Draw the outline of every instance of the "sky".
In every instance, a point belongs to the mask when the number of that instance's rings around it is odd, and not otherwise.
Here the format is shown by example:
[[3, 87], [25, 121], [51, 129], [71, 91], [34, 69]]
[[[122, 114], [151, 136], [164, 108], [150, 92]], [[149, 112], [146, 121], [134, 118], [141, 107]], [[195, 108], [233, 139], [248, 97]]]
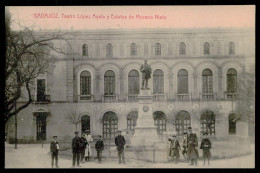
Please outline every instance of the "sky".
[[17, 30], [21, 29], [20, 25], [30, 27], [34, 27], [36, 30], [41, 29], [61, 29], [68, 30], [97, 29], [121, 29], [144, 28], [202, 28], [206, 27], [210, 28], [223, 27], [237, 27], [241, 28], [246, 27], [255, 27], [255, 6], [251, 5], [245, 5], [241, 6], [40, 6], [8, 7], [9, 10], [12, 16], [12, 22], [11, 27], [13, 30]]

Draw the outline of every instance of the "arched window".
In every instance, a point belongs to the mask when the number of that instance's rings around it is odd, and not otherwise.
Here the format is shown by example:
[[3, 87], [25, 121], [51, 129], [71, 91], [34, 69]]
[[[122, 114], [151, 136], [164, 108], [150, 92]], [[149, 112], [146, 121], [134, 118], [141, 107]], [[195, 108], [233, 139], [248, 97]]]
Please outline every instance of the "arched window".
[[178, 94], [188, 94], [188, 71], [184, 69], [180, 69], [182, 70], [179, 70], [177, 75], [178, 85]]
[[234, 42], [229, 42], [229, 54], [235, 54], [235, 47]]
[[161, 55], [161, 44], [160, 43], [156, 43], [155, 46], [155, 55]]
[[138, 111], [131, 111], [127, 116], [127, 129], [133, 132], [134, 132], [134, 128], [136, 125], [137, 120], [138, 116]]
[[113, 57], [113, 47], [111, 43], [108, 43], [106, 47], [106, 56], [109, 57]]
[[104, 95], [115, 95], [115, 73], [111, 70], [109, 70], [105, 72], [104, 79]]
[[137, 48], [136, 43], [132, 43], [131, 46], [131, 55], [137, 55]]
[[179, 46], [179, 55], [185, 55], [186, 53], [186, 46], [184, 42], [181, 42]]
[[233, 113], [229, 115], [229, 133], [230, 135], [235, 134], [236, 134], [236, 114]]
[[157, 126], [157, 133], [159, 134], [163, 134], [163, 132], [166, 132], [166, 116], [163, 112], [159, 111], [157, 111], [153, 114], [154, 122], [155, 126]]
[[237, 71], [233, 68], [229, 68], [231, 69], [228, 69], [226, 76], [227, 79], [226, 80], [227, 92], [228, 94], [237, 93]]
[[83, 71], [82, 73], [81, 71], [80, 78], [80, 95], [91, 95], [91, 75], [89, 71]]
[[34, 114], [36, 118], [36, 136], [37, 134], [36, 139], [39, 140], [46, 140], [46, 124], [47, 126], [46, 120], [48, 113], [46, 112], [38, 112], [34, 113]]
[[204, 55], [206, 55], [210, 54], [210, 44], [207, 42], [205, 42], [204, 45]]
[[207, 132], [209, 136], [210, 135], [215, 135], [215, 115], [212, 111], [208, 110], [207, 110], [203, 112], [200, 117], [201, 127], [201, 133], [204, 134], [202, 133]]
[[128, 97], [129, 99], [127, 100], [132, 101], [137, 101], [137, 96], [139, 93], [139, 74], [137, 70], [131, 70], [128, 75], [128, 91], [129, 97]]
[[88, 45], [87, 44], [83, 44], [82, 49], [82, 56], [88, 56]]
[[110, 111], [105, 113], [102, 120], [103, 124], [103, 138], [114, 138], [117, 132], [118, 128], [118, 118], [116, 114], [114, 112]]
[[211, 70], [209, 69], [205, 69], [204, 71], [203, 69], [202, 76], [202, 88], [203, 98], [212, 98], [213, 96], [213, 75]]
[[89, 115], [85, 115], [81, 117], [81, 133], [88, 131], [86, 130], [90, 131], [90, 116]]
[[190, 128], [191, 124], [191, 119], [190, 115], [187, 111], [181, 110], [183, 111], [178, 112], [176, 116], [175, 122], [176, 132], [179, 134], [184, 134], [182, 133], [187, 132], [189, 126]]
[[158, 69], [154, 71], [153, 76], [153, 93], [156, 94], [164, 94], [164, 75], [162, 70]]

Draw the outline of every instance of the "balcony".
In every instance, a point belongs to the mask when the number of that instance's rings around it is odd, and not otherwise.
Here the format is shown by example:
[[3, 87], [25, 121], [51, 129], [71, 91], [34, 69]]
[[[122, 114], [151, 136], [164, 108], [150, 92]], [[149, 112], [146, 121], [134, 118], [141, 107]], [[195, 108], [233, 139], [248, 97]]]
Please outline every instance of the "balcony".
[[204, 100], [215, 100], [216, 98], [216, 94], [212, 93], [200, 93], [201, 99]]
[[138, 100], [138, 94], [129, 94], [128, 97], [128, 101], [131, 102], [137, 102]]
[[224, 92], [225, 100], [236, 100], [237, 98], [237, 93], [227, 93], [226, 91]]
[[189, 94], [177, 94], [177, 97], [178, 101], [186, 101], [190, 100], [190, 98]]
[[107, 102], [114, 101], [118, 101], [118, 96], [116, 95], [103, 95], [103, 101], [109, 101]]
[[152, 94], [154, 95], [153, 100], [156, 101], [165, 101], [166, 99], [166, 95], [164, 94]]
[[37, 96], [37, 102], [48, 103], [50, 102], [50, 95], [40, 94], [38, 95]]
[[93, 101], [94, 96], [92, 95], [78, 95], [78, 100], [85, 101]]

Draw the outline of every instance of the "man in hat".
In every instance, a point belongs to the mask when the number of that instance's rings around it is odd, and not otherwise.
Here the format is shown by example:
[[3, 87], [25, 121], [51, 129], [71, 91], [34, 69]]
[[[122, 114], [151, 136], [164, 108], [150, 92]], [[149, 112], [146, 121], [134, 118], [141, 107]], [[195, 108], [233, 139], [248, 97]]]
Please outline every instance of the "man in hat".
[[85, 134], [83, 131], [82, 135], [81, 140], [83, 143], [81, 146], [81, 152], [80, 150], [81, 156], [80, 154], [81, 158], [80, 156], [81, 163], [85, 163], [84, 158], [85, 160], [85, 150], [88, 143], [85, 136]]
[[205, 132], [203, 134], [203, 140], [202, 138], [200, 149], [204, 150], [203, 151], [203, 155], [204, 163], [205, 166], [205, 161], [207, 157], [208, 160], [208, 166], [209, 164], [209, 160], [211, 156], [210, 150], [211, 148], [211, 143], [207, 136], [208, 134], [209, 133]]
[[58, 159], [59, 143], [57, 141], [57, 136], [53, 136], [53, 140], [52, 140], [50, 145], [51, 157], [51, 165], [53, 169], [54, 163], [54, 159], [55, 161], [55, 165], [57, 169], [58, 167]]
[[176, 162], [174, 163], [177, 163], [180, 156], [179, 151], [181, 149], [179, 144], [179, 140], [178, 142], [177, 138], [175, 133], [173, 136], [172, 134], [171, 146], [170, 144], [171, 148], [171, 156], [172, 156], [174, 161]]
[[121, 135], [122, 130], [121, 132], [120, 130], [117, 132], [118, 134], [115, 139], [115, 145], [117, 146], [118, 156], [118, 164], [121, 164], [121, 159], [125, 165], [124, 150], [124, 146], [126, 143], [124, 136]]
[[98, 135], [98, 139], [95, 145], [95, 148], [97, 152], [97, 156], [99, 163], [101, 163], [102, 157], [102, 150], [104, 150], [104, 144], [101, 138], [101, 135]]
[[187, 150], [188, 158], [189, 158], [191, 162], [190, 165], [194, 165], [194, 162], [197, 167], [197, 159], [199, 158], [198, 151], [198, 144], [197, 135], [194, 133], [192, 133], [192, 129], [190, 126], [188, 129], [187, 143], [188, 141], [188, 152]]
[[182, 148], [183, 148], [182, 153], [185, 161], [187, 161], [187, 150], [188, 146], [187, 139], [187, 133], [185, 132], [183, 133]]
[[77, 166], [80, 167], [80, 162], [79, 164], [80, 157], [80, 153], [83, 142], [82, 143], [81, 137], [78, 136], [79, 132], [78, 131], [74, 132], [75, 134], [75, 136], [72, 141], [72, 145], [73, 159], [73, 167], [75, 167], [75, 164], [77, 158]]
[[86, 147], [85, 152], [86, 161], [89, 161], [91, 154], [91, 145], [90, 145], [93, 140], [92, 136], [90, 135], [90, 131], [88, 130], [86, 130], [86, 139], [87, 143]]

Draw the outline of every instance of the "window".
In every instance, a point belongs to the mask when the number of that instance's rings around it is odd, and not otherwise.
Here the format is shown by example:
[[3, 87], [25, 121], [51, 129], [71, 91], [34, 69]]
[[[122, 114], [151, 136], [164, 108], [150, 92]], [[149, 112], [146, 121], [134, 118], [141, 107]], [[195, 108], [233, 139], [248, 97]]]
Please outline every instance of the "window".
[[137, 120], [138, 116], [138, 111], [131, 111], [127, 116], [127, 129], [133, 132], [134, 132], [134, 128], [136, 125]]
[[230, 135], [235, 134], [236, 134], [236, 114], [232, 113], [234, 114], [230, 114], [229, 117], [229, 133]]
[[41, 102], [46, 100], [45, 97], [45, 93], [46, 95], [45, 90], [45, 79], [37, 79], [37, 101], [39, 102], [40, 101]]
[[229, 42], [229, 54], [235, 54], [235, 47], [234, 42]]
[[155, 126], [157, 126], [157, 134], [161, 134], [160, 135], [164, 133], [162, 132], [166, 132], [166, 116], [163, 112], [159, 111], [158, 111], [153, 114], [154, 122]]
[[155, 46], [155, 55], [161, 55], [161, 44], [160, 43], [156, 43]]
[[227, 88], [227, 93], [237, 93], [237, 71], [233, 68], [229, 68], [231, 69], [228, 69], [226, 76], [227, 80], [226, 79], [227, 84], [226, 82]]
[[83, 44], [82, 49], [82, 56], [88, 56], [88, 45], [87, 44]]
[[210, 44], [207, 42], [205, 42], [204, 45], [204, 55], [206, 55], [210, 54]]
[[132, 70], [129, 72], [128, 79], [128, 90], [129, 98], [128, 100], [132, 101], [136, 100], [135, 101], [139, 100], [137, 99], [137, 95], [139, 94], [139, 74], [137, 70]]
[[115, 95], [115, 73], [113, 71], [109, 70], [105, 72], [104, 79], [104, 95]]
[[215, 135], [215, 116], [213, 112], [208, 110], [206, 110], [206, 111], [202, 113], [200, 118], [201, 126], [201, 133], [204, 134], [202, 133], [207, 132], [209, 136], [210, 135]]
[[137, 47], [135, 43], [132, 43], [131, 46], [131, 55], [137, 55]]
[[176, 116], [175, 122], [176, 132], [179, 134], [184, 134], [182, 133], [187, 132], [189, 126], [190, 128], [191, 124], [191, 119], [190, 114], [186, 111], [183, 110], [179, 112]]
[[90, 116], [89, 115], [85, 115], [81, 117], [81, 133], [86, 132], [88, 129], [90, 132]]
[[181, 42], [179, 46], [179, 55], [185, 55], [186, 53], [186, 46], [184, 42]]
[[46, 121], [47, 113], [45, 112], [39, 112], [41, 113], [36, 113], [36, 135], [37, 133], [36, 139], [39, 140], [46, 140]]
[[205, 69], [204, 71], [203, 69], [202, 76], [202, 90], [203, 94], [207, 94], [212, 95], [213, 93], [213, 75], [211, 70], [209, 69]]
[[113, 57], [113, 47], [111, 43], [108, 43], [106, 47], [106, 56], [109, 57]]
[[156, 94], [164, 94], [164, 75], [162, 70], [158, 69], [154, 71], [153, 76], [153, 93]]
[[81, 71], [80, 78], [80, 95], [91, 95], [91, 75], [89, 71], [83, 71], [82, 73]]
[[110, 111], [108, 112], [106, 112], [103, 117], [102, 122], [103, 120], [103, 136], [104, 138], [108, 138], [112, 137], [114, 138], [117, 132], [118, 128], [118, 118], [116, 114], [114, 112]]
[[183, 69], [179, 70], [179, 71], [177, 75], [178, 85], [178, 94], [188, 94], [188, 74], [187, 70]]

